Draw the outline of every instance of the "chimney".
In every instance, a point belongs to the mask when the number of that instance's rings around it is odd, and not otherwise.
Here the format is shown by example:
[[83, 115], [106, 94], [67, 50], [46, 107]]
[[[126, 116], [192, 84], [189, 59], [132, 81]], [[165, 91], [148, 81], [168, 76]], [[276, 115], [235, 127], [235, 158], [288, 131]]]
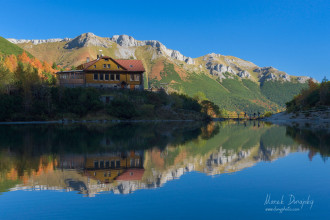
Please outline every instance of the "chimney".
[[86, 59], [86, 63], [90, 62], [90, 58], [88, 56]]

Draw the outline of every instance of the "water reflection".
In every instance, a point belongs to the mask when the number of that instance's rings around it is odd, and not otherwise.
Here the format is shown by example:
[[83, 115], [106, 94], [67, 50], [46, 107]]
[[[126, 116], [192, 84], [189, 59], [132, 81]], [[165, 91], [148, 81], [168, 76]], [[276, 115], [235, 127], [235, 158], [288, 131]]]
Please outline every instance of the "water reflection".
[[217, 175], [222, 173], [235, 172], [254, 165], [260, 161], [271, 161], [287, 155], [292, 152], [309, 151], [310, 160], [316, 153], [320, 153], [325, 160], [329, 155], [330, 138], [329, 133], [291, 127], [284, 127], [257, 122], [232, 123], [228, 122], [218, 123], [202, 124], [195, 122], [183, 123], [150, 123], [94, 125], [76, 125], [66, 126], [60, 125], [0, 126], [0, 192], [19, 190], [53, 190], [76, 191], [87, 196], [93, 196], [100, 192], [112, 192], [118, 194], [126, 194], [131, 193], [138, 189], [155, 188], [160, 187], [168, 181], [178, 178], [187, 172], [197, 171], [212, 175]]

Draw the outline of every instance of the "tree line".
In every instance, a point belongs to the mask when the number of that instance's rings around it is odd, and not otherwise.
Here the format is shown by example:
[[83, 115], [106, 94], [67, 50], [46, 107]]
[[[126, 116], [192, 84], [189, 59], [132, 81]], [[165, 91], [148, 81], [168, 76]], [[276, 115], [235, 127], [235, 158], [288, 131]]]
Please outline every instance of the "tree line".
[[309, 110], [313, 108], [320, 108], [329, 107], [330, 105], [330, 83], [325, 76], [321, 83], [314, 82], [313, 80], [309, 80], [308, 83], [308, 88], [302, 89], [301, 92], [290, 101], [286, 103], [287, 111], [290, 112], [295, 112], [300, 111]]

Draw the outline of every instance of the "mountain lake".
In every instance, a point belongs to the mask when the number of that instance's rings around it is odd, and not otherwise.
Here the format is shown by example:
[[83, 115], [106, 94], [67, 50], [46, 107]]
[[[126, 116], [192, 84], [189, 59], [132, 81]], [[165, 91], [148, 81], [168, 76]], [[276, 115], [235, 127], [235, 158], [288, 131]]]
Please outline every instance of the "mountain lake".
[[329, 215], [330, 189], [330, 164], [328, 160], [330, 153], [330, 132], [325, 130], [314, 130], [308, 127], [282, 126], [256, 121], [225, 121], [208, 123], [194, 122], [163, 122], [84, 124], [0, 125], [0, 219], [183, 219], [325, 219]]

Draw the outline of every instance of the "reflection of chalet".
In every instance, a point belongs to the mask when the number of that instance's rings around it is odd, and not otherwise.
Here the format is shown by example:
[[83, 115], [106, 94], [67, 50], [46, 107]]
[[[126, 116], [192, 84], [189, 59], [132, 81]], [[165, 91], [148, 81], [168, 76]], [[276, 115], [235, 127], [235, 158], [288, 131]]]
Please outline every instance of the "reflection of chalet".
[[142, 179], [141, 172], [143, 176], [144, 171], [143, 166], [143, 156], [138, 152], [132, 151], [128, 153], [121, 153], [110, 155], [102, 155], [90, 157], [86, 158], [85, 171], [86, 175], [103, 183], [108, 183], [116, 180], [123, 175], [130, 175], [133, 179], [138, 180], [137, 178]]
[[58, 168], [63, 169], [83, 169], [85, 165], [85, 157], [81, 155], [62, 155], [61, 157], [60, 155], [60, 160], [58, 164]]
[[144, 169], [132, 168], [128, 169], [127, 170], [115, 179], [118, 181], [134, 181], [141, 180], [143, 176], [144, 172]]
[[144, 89], [143, 80], [143, 74], [145, 70], [141, 60], [127, 60], [113, 59], [107, 56], [100, 56], [96, 60], [90, 61], [87, 57], [87, 62], [78, 66], [76, 70], [58, 72], [59, 84], [62, 86], [74, 87], [79, 86], [101, 87], [104, 88], [119, 88], [140, 89]]

